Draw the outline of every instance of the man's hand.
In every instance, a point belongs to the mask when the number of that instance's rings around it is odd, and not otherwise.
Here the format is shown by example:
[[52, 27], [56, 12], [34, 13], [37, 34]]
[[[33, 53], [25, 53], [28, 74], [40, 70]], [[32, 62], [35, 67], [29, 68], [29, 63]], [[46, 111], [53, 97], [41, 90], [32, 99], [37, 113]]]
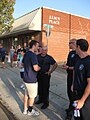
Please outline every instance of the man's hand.
[[68, 70], [67, 69], [70, 67], [68, 66], [64, 64], [63, 66], [62, 64], [62, 69]]
[[84, 103], [81, 99], [79, 100], [74, 101], [77, 103], [77, 107], [75, 108], [80, 109], [83, 107]]
[[86, 87], [83, 95], [81, 99], [80, 100], [76, 100], [77, 104], [78, 102], [77, 108], [81, 109], [83, 107], [84, 103], [90, 94], [90, 78], [88, 78], [87, 81], [88, 83]]
[[44, 74], [52, 75], [50, 74], [53, 73], [53, 70], [54, 72], [58, 65], [57, 63], [54, 63], [50, 69], [49, 70], [49, 71]]
[[46, 74], [51, 75], [51, 71], [49, 71], [44, 74]]

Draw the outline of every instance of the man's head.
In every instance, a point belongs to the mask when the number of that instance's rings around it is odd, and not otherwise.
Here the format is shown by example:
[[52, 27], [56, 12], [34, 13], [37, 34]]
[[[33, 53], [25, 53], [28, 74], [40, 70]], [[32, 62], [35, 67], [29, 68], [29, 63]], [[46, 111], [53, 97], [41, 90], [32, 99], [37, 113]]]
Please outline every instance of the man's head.
[[73, 50], [77, 49], [76, 48], [76, 39], [71, 39], [69, 42], [69, 48]]
[[39, 47], [39, 42], [35, 40], [32, 40], [29, 45], [31, 50], [32, 48], [34, 52], [38, 51]]
[[42, 56], [46, 56], [48, 49], [48, 47], [47, 46], [43, 46], [42, 49], [42, 53], [41, 54]]
[[83, 52], [87, 52], [89, 45], [87, 40], [83, 39], [78, 39], [76, 43], [77, 52], [79, 50], [81, 50]]

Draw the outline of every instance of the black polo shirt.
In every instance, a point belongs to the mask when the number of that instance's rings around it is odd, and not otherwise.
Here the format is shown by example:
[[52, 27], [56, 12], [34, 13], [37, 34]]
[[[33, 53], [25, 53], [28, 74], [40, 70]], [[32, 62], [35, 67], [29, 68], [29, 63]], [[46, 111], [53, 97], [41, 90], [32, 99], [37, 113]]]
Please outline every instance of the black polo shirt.
[[[76, 53], [76, 51], [70, 51], [67, 59], [67, 66], [72, 67], [74, 67], [79, 58], [79, 57]], [[67, 70], [68, 74], [70, 71], [70, 73], [73, 72], [73, 70]], [[74, 73], [72, 73], [72, 74], [73, 74]]]
[[87, 85], [87, 78], [90, 78], [90, 56], [89, 55], [84, 58], [79, 59], [75, 65], [74, 79], [73, 88], [75, 90], [79, 91], [80, 93], [80, 91], [83, 92], [84, 92], [85, 89]]
[[50, 67], [50, 65], [52, 65], [57, 62], [53, 59], [53, 57], [47, 54], [47, 55], [43, 57], [43, 55], [42, 57], [40, 53], [38, 56], [37, 56], [40, 68], [41, 68], [39, 72], [44, 73], [49, 71]]

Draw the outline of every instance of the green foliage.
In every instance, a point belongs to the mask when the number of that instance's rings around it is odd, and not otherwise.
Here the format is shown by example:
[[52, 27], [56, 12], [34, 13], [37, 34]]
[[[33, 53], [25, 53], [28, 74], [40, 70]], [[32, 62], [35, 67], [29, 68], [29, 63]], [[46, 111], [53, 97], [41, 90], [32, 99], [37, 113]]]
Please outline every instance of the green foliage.
[[11, 27], [12, 29], [12, 24], [14, 21], [13, 15], [14, 9], [15, 0], [0, 0], [0, 34], [4, 33], [5, 32], [10, 31]]

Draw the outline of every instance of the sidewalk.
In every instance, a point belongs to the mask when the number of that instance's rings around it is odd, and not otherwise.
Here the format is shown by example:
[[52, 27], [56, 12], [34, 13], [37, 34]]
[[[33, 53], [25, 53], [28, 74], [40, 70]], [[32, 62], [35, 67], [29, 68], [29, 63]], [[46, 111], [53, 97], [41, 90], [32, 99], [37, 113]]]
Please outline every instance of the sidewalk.
[[7, 67], [5, 69], [1, 68], [0, 69], [0, 99], [2, 99], [2, 103], [11, 111], [18, 120], [50, 120], [64, 120], [66, 116], [65, 109], [67, 108], [68, 104], [68, 99], [66, 93], [66, 73], [61, 71], [58, 69], [54, 72], [53, 73], [51, 79], [50, 96], [50, 104], [48, 108], [44, 110], [42, 110], [40, 109], [41, 105], [36, 105], [34, 106], [36, 110], [37, 110], [41, 113], [40, 114], [39, 116], [32, 116], [24, 115], [22, 114], [23, 108], [23, 102], [24, 90], [20, 89], [20, 84], [21, 86], [22, 80], [20, 78], [19, 72], [18, 68], [11, 68], [8, 64]]

